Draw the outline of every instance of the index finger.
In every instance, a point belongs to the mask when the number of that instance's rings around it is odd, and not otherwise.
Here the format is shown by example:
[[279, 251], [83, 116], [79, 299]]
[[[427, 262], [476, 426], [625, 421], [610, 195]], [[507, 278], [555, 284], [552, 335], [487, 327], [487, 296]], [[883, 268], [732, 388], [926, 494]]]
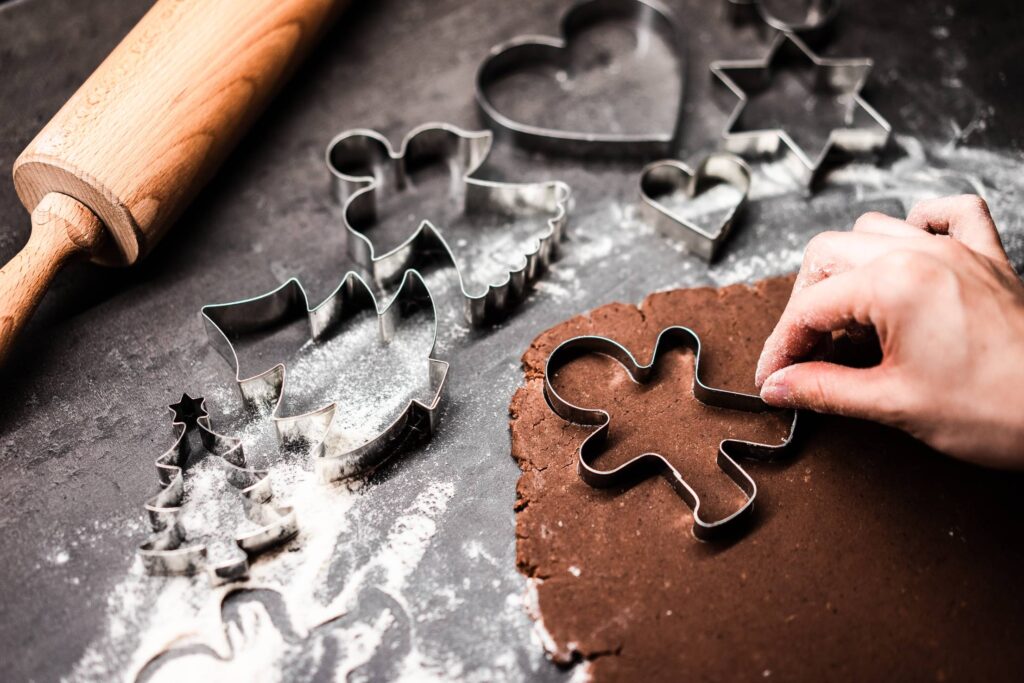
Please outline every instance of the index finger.
[[842, 273], [821, 281], [794, 294], [773, 331], [766, 341], [756, 369], [755, 382], [759, 389], [768, 377], [776, 371], [805, 359], [818, 345], [824, 336], [837, 330], [841, 330], [855, 323], [862, 325], [871, 324], [870, 309], [871, 274], [870, 269], [858, 269]]
[[933, 231], [940, 234], [945, 234], [973, 250], [1001, 263], [1007, 263], [1008, 259], [985, 200], [976, 195], [961, 195], [924, 200], [914, 204], [905, 222], [919, 229]]

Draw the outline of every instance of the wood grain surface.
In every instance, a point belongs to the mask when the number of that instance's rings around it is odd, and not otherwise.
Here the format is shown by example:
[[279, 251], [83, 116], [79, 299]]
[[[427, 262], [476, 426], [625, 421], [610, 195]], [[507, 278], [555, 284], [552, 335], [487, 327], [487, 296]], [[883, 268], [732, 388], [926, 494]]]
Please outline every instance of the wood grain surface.
[[94, 211], [112, 233], [111, 247], [90, 256], [101, 262], [131, 264], [151, 249], [191, 198], [207, 180], [343, 3], [333, 0], [159, 0], [29, 145], [14, 163], [14, 181], [20, 199], [30, 212], [49, 191], [73, 196]]

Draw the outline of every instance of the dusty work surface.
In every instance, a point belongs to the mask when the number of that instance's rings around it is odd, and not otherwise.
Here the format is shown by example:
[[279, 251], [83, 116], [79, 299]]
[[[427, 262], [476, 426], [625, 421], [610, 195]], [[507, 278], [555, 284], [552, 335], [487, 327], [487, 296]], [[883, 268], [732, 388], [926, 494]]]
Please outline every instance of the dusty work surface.
[[[214, 424], [226, 432], [243, 432], [229, 368], [207, 343], [197, 312], [203, 304], [256, 295], [298, 275], [319, 301], [348, 269], [338, 211], [329, 198], [322, 150], [336, 131], [375, 126], [396, 141], [415, 124], [440, 120], [475, 128], [472, 75], [490, 45], [523, 32], [555, 32], [563, 2], [378, 2], [348, 14], [152, 257], [130, 272], [76, 266], [61, 275], [0, 378], [0, 605], [0, 655], [4, 680], [108, 680], [160, 652], [170, 632], [187, 630], [201, 612], [213, 626], [182, 649], [151, 664], [144, 675], [176, 674], [186, 666], [224, 667], [225, 676], [284, 671], [284, 679], [307, 680], [349, 670], [354, 679], [406, 676], [555, 679], [572, 674], [548, 663], [524, 608], [526, 581], [515, 569], [514, 507], [518, 467], [510, 456], [506, 407], [522, 376], [518, 358], [540, 330], [609, 301], [638, 302], [651, 291], [698, 285], [725, 285], [794, 270], [808, 237], [823, 229], [848, 227], [866, 209], [902, 214], [918, 196], [968, 191], [986, 193], [1016, 264], [1024, 259], [1021, 112], [1020, 14], [1012, 2], [932, 2], [899, 4], [875, 0], [845, 4], [836, 39], [822, 51], [833, 56], [872, 56], [877, 62], [866, 97], [893, 123], [897, 138], [881, 169], [862, 163], [840, 170], [810, 202], [772, 165], [756, 166], [751, 206], [720, 262], [711, 268], [673, 248], [636, 218], [636, 166], [536, 159], [499, 144], [483, 171], [494, 178], [560, 178], [573, 186], [575, 202], [563, 256], [524, 306], [496, 328], [474, 333], [457, 324], [457, 301], [440, 302], [440, 352], [453, 363], [447, 404], [436, 439], [385, 468], [355, 491], [340, 491], [305, 523], [306, 537], [287, 557], [319, 562], [303, 599], [272, 590], [229, 597], [221, 614], [201, 611], [213, 597], [203, 577], [157, 581], [140, 573], [134, 550], [146, 536], [142, 504], [157, 486], [153, 461], [171, 442], [165, 406], [186, 391], [211, 397]], [[0, 167], [10, 168], [15, 156], [144, 11], [148, 2], [68, 3], [53, 0], [0, 3]], [[724, 123], [726, 113], [711, 100], [706, 64], [713, 57], [759, 57], [765, 45], [751, 30], [734, 34], [718, 19], [717, 2], [676, 2], [688, 47], [687, 151], [708, 147]], [[28, 237], [28, 220], [8, 181], [0, 184], [0, 260], [9, 259]], [[520, 99], [538, 109], [566, 110], [564, 89], [540, 87]], [[608, 118], [627, 127], [650, 113], [625, 100]], [[322, 626], [309, 613], [340, 600], [346, 616]]]

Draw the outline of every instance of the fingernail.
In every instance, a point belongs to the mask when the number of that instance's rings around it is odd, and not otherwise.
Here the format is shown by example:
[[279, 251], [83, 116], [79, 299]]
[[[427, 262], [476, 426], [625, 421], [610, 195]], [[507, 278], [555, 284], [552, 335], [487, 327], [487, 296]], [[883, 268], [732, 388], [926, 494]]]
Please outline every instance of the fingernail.
[[792, 397], [789, 387], [785, 382], [784, 374], [784, 370], [780, 370], [768, 377], [762, 385], [760, 395], [763, 401], [769, 404], [785, 406], [789, 403]]
[[763, 355], [758, 362], [755, 371], [755, 386], [760, 389], [763, 385], [766, 378], [766, 374], [764, 369], [765, 361]]

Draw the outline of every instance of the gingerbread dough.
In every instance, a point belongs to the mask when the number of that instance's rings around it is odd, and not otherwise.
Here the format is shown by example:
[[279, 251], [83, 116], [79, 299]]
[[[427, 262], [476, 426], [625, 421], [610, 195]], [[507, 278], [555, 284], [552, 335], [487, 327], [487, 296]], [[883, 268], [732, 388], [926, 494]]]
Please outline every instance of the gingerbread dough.
[[[614, 303], [560, 324], [540, 335], [522, 357], [527, 381], [511, 400], [512, 453], [523, 471], [517, 487], [517, 564], [536, 586], [536, 607], [552, 657], [561, 663], [586, 659], [594, 680], [1019, 680], [1024, 670], [1024, 648], [1019, 647], [1024, 591], [1016, 590], [1024, 571], [1024, 519], [1017, 507], [1019, 475], [987, 471], [942, 457], [902, 433], [865, 422], [815, 416], [804, 421], [801, 447], [791, 460], [770, 464], [742, 463], [759, 485], [755, 523], [745, 536], [727, 545], [703, 543], [692, 537], [690, 509], [658, 475], [623, 491], [590, 489], [576, 474], [576, 449], [592, 428], [570, 425], [553, 414], [544, 401], [542, 381], [545, 357], [560, 341], [582, 334], [607, 335], [628, 346], [642, 363], [648, 361], [657, 332], [669, 325], [689, 325], [704, 342], [702, 374], [714, 386], [753, 393], [753, 369], [762, 344], [786, 302], [793, 279], [781, 278], [746, 286], [681, 290], [650, 295], [640, 307]], [[555, 380], [562, 395], [598, 403], [612, 414], [611, 446], [598, 462], [611, 466], [649, 449], [671, 459], [718, 515], [727, 514], [742, 498], [713, 464], [717, 441], [732, 435], [768, 442], [785, 434], [784, 422], [766, 415], [723, 416], [695, 402], [690, 391], [692, 356], [682, 350], [667, 360], [656, 381], [636, 386], [614, 362], [594, 356], [577, 361]]]

